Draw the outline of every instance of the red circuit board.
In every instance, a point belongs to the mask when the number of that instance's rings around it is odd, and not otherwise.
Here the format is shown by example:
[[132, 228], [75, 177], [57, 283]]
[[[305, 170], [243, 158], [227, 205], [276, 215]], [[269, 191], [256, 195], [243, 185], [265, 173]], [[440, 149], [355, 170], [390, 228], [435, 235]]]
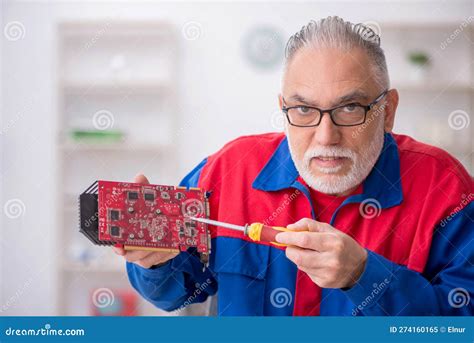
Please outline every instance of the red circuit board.
[[110, 241], [118, 244], [122, 244], [127, 248], [147, 248], [151, 250], [176, 251], [184, 251], [191, 247], [197, 248], [197, 252], [204, 254], [210, 254], [210, 238], [206, 224], [191, 220], [190, 217], [198, 217], [209, 218], [207, 193], [201, 189], [193, 188], [188, 189], [172, 186], [103, 181], [98, 181], [98, 192], [99, 240], [104, 241]]

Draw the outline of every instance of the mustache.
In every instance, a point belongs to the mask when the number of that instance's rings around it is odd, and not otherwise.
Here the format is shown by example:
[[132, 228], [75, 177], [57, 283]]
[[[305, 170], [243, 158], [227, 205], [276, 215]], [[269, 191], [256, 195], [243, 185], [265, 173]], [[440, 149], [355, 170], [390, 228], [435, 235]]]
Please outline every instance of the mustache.
[[313, 158], [320, 157], [341, 157], [348, 158], [352, 160], [356, 160], [356, 154], [351, 150], [347, 148], [339, 147], [316, 147], [318, 148], [313, 148], [305, 152], [304, 157], [304, 161], [309, 161]]

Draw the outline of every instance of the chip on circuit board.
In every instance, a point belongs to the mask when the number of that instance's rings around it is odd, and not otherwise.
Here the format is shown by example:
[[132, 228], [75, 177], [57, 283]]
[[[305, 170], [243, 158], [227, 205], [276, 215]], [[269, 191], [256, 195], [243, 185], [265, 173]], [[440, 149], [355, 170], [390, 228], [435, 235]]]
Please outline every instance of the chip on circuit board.
[[198, 188], [185, 188], [172, 186], [106, 181], [101, 180], [96, 182], [80, 195], [80, 231], [94, 243], [100, 245], [122, 245], [127, 249], [133, 249], [176, 252], [185, 251], [189, 248], [196, 248], [197, 252], [201, 254], [201, 260], [206, 263], [210, 252], [210, 238], [207, 224], [194, 221], [189, 217], [209, 218], [208, 193]]

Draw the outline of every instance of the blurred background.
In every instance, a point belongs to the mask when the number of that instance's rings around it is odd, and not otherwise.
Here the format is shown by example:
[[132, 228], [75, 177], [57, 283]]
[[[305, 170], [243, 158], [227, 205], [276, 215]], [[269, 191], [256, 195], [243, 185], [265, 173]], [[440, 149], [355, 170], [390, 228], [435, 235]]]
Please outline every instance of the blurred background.
[[[106, 248], [95, 247], [78, 232], [77, 196], [97, 179], [131, 181], [137, 172], [144, 172], [152, 183], [175, 184], [203, 158], [219, 149], [226, 142], [241, 135], [282, 130], [283, 120], [277, 103], [284, 49], [287, 38], [310, 20], [335, 14], [355, 23], [362, 22], [378, 32], [387, 57], [392, 86], [401, 92], [394, 132], [411, 135], [420, 140], [444, 148], [457, 157], [472, 174], [473, 170], [472, 119], [474, 96], [474, 2], [459, 1], [400, 1], [236, 2], [94, 1], [81, 2], [1, 1], [1, 42], [0, 201], [0, 315], [160, 315], [164, 313], [139, 298], [129, 285], [123, 261]], [[206, 314], [206, 307], [195, 307], [171, 315]]]

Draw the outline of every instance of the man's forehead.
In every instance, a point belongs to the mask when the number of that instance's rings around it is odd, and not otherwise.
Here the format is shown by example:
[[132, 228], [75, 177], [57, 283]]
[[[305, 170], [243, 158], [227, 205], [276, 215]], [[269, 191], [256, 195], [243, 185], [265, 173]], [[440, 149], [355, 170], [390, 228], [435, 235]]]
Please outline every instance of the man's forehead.
[[370, 71], [370, 60], [366, 52], [359, 48], [348, 50], [343, 50], [335, 48], [303, 48], [293, 56], [286, 69], [286, 77], [298, 79], [317, 81], [324, 83], [332, 82], [340, 80], [367, 78]]
[[375, 85], [366, 55], [363, 51], [353, 52], [351, 56], [347, 53], [332, 49], [324, 49], [320, 50], [310, 49], [303, 49], [297, 53], [289, 64], [285, 72], [283, 79], [283, 94], [286, 100], [292, 97], [298, 96], [315, 102], [324, 101], [327, 105], [327, 101], [334, 101], [338, 98], [354, 93], [364, 100], [370, 94], [374, 91]]

